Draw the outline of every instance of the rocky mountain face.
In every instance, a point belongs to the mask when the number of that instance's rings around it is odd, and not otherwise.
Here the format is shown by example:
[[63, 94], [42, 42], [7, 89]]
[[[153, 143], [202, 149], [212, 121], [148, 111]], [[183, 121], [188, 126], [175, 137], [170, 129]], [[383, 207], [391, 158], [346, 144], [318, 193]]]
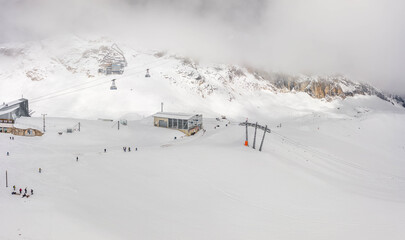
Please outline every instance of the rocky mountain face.
[[368, 84], [354, 82], [341, 75], [329, 76], [295, 76], [277, 73], [270, 74], [266, 73], [262, 75], [258, 75], [265, 79], [270, 81], [279, 91], [290, 92], [294, 91], [299, 92], [305, 92], [314, 98], [330, 100], [334, 97], [339, 97], [344, 98], [359, 95], [374, 95], [393, 104], [398, 104], [405, 107], [405, 102], [403, 98], [399, 96], [383, 92]]
[[[353, 81], [342, 75], [319, 76], [317, 75], [295, 75], [283, 73], [267, 72], [250, 68], [231, 65], [220, 65], [204, 66], [190, 59], [184, 59], [177, 57], [183, 66], [179, 68], [177, 72], [187, 79], [193, 80], [197, 80], [197, 84], [201, 87], [200, 92], [206, 92], [202, 96], [210, 95], [216, 90], [221, 89], [227, 91], [231, 102], [240, 92], [235, 92], [235, 89], [240, 89], [240, 86], [246, 91], [268, 90], [282, 93], [291, 92], [304, 92], [314, 98], [330, 101], [337, 97], [343, 98], [350, 97], [357, 95], [374, 95], [395, 105], [399, 105], [405, 108], [405, 102], [403, 98], [399, 96], [383, 92], [366, 83], [358, 83]], [[208, 89], [210, 91], [203, 91]]]

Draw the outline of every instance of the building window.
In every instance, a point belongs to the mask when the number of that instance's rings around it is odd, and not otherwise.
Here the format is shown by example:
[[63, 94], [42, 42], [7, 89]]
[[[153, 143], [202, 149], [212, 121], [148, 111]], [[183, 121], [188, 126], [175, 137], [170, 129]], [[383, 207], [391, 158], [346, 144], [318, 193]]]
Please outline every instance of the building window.
[[188, 121], [186, 120], [179, 120], [179, 129], [187, 129], [188, 126], [187, 125]]

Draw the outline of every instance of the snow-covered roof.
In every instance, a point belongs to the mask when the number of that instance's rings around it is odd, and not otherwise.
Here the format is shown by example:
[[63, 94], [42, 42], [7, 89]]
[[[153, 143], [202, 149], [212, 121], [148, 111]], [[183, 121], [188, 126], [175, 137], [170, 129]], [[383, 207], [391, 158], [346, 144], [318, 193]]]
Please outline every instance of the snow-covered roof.
[[0, 115], [3, 115], [8, 114], [14, 111], [20, 107], [18, 106], [16, 106], [11, 108], [7, 106], [8, 107], [4, 108], [0, 107]]
[[167, 112], [160, 112], [155, 114], [154, 113], [153, 117], [166, 118], [180, 119], [187, 120], [191, 118], [192, 118], [198, 114], [177, 113]]
[[25, 101], [27, 101], [27, 99], [23, 98], [10, 102], [3, 104], [0, 105], [0, 110], [6, 108], [8, 108], [14, 105], [21, 103]]

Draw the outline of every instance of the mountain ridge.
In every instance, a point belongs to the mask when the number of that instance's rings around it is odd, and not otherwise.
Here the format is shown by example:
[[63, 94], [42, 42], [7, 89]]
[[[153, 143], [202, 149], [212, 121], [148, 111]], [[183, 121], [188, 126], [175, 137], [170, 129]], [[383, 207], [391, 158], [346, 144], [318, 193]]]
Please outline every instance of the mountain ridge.
[[[99, 75], [98, 70], [101, 60], [114, 41], [107, 38], [102, 38], [87, 40], [77, 37], [72, 38], [59, 38], [49, 39], [38, 42], [33, 42], [0, 46], [0, 62], [4, 67], [0, 72], [0, 79], [10, 82], [20, 83], [12, 87], [15, 93], [19, 91], [30, 98], [45, 94], [49, 91], [68, 86], [72, 83], [79, 85], [110, 78], [119, 78], [134, 79], [142, 77], [142, 72], [150, 67], [152, 76], [161, 78], [172, 90], [177, 91], [181, 89], [189, 94], [193, 93], [203, 99], [220, 97], [220, 101], [235, 102], [245, 101], [247, 96], [255, 96], [255, 100], [261, 94], [304, 93], [315, 99], [323, 100], [326, 102], [361, 95], [375, 96], [396, 106], [405, 107], [405, 101], [399, 96], [382, 92], [368, 84], [355, 82], [342, 75], [310, 75], [300, 74], [296, 75], [285, 73], [263, 71], [251, 67], [228, 64], [217, 64], [201, 62], [193, 59], [168, 52], [157, 50], [134, 49], [127, 44], [119, 44], [128, 60], [128, 67], [124, 69], [123, 75]], [[44, 89], [39, 93], [35, 89], [39, 87]], [[134, 68], [140, 71], [133, 72]], [[132, 92], [133, 86], [130, 86]]]

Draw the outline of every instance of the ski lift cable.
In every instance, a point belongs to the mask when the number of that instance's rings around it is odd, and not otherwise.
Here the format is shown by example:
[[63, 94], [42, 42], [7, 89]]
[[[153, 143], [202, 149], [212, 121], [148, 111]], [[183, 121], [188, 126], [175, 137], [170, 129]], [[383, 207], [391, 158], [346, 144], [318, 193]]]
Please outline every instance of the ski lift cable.
[[58, 90], [54, 92], [48, 93], [47, 95], [39, 96], [41, 97], [32, 98], [31, 102], [32, 101], [35, 101], [42, 98], [47, 97], [50, 95], [56, 94], [62, 92], [79, 87], [95, 82], [103, 80], [105, 78], [107, 78], [107, 76], [98, 78], [84, 83], [74, 85], [64, 89]]
[[112, 82], [109, 80], [107, 81], [93, 85], [77, 89], [76, 89], [72, 91], [60, 93], [56, 95], [55, 95], [40, 99], [31, 101], [30, 103], [33, 104], [46, 100], [48, 100], [57, 97], [69, 94], [74, 93], [87, 89], [99, 86], [105, 84]]
[[[49, 94], [38, 97], [32, 99], [31, 102], [36, 102], [41, 99], [46, 98], [46, 99], [50, 96], [52, 95], [61, 93], [67, 91], [71, 89], [75, 89], [76, 87], [80, 87], [92, 83], [103, 80], [107, 78], [109, 78], [109, 76], [103, 76], [96, 79], [83, 83], [74, 85], [67, 88], [63, 89], [53, 92], [49, 93]], [[133, 67], [127, 69], [133, 69], [143, 67], [147, 65], [158, 63], [163, 61], [163, 59], [160, 59], [160, 60], [152, 62], [147, 63], [140, 66]], [[138, 71], [134, 73], [129, 74], [129, 75], [117, 77], [116, 80], [119, 80], [126, 77], [136, 74], [142, 73], [144, 70], [140, 71]], [[164, 65], [163, 64], [167, 64], [169, 62], [165, 62], [162, 64], [159, 64], [153, 67]]]
[[[56, 97], [63, 96], [69, 94], [74, 93], [91, 88], [95, 87], [112, 82], [109, 80], [107, 81], [93, 85], [81, 88], [72, 90], [73, 91], [65, 92], [66, 91], [70, 89], [66, 89], [62, 91], [60, 91], [61, 93], [55, 95], [51, 94], [48, 96], [38, 99], [33, 100], [30, 102], [31, 104], [51, 99]], [[126, 76], [123, 76], [119, 78], [114, 79], [116, 80], [120, 80], [126, 77], [128, 77], [132, 75], [142, 73], [143, 71], [144, 70], [140, 71], [139, 71]], [[160, 66], [169, 63], [167, 62], [159, 65], [156, 66]]]
[[[109, 76], [103, 76], [96, 79], [83, 83], [74, 85], [64, 89], [58, 90], [54, 92], [50, 93], [49, 94], [38, 97], [32, 99], [32, 101], [37, 100], [44, 97], [48, 97], [49, 95], [56, 94], [61, 92], [66, 91], [72, 88], [78, 87], [89, 84], [94, 82], [103, 80], [107, 78], [109, 78]], [[156, 63], [161, 61], [163, 60], [157, 60], [159, 61], [151, 62], [147, 63], [140, 66], [132, 67], [133, 68], [128, 68], [128, 70], [138, 68], [143, 67], [147, 65]], [[117, 78], [121, 78], [122, 77], [117, 77]], [[121, 76], [123, 77], [125, 76]]]

